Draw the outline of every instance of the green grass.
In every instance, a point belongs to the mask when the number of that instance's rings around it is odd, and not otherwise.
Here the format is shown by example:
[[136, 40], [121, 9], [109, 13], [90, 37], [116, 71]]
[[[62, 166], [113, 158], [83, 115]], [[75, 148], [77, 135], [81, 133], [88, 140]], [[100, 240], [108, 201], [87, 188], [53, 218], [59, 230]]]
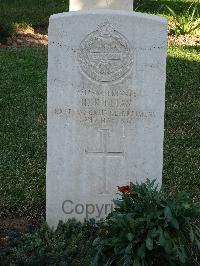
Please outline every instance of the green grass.
[[[69, 4], [69, 0], [0, 0], [0, 23], [6, 24], [18, 23], [25, 24], [30, 24], [33, 26], [43, 26], [47, 27], [48, 23], [49, 16], [55, 13], [63, 12], [68, 10]], [[166, 5], [173, 9], [178, 15], [184, 15], [189, 6], [194, 2], [199, 2], [199, 0], [192, 1], [186, 0], [134, 0], [134, 7], [138, 7], [137, 11], [163, 15], [170, 16], [170, 12], [166, 9]], [[198, 8], [200, 11], [200, 2]]]
[[164, 180], [170, 189], [179, 189], [190, 191], [194, 196], [199, 198], [200, 180], [200, 116], [199, 112], [200, 108], [200, 47], [183, 48], [171, 47], [169, 50], [169, 55], [167, 69], [166, 103], [166, 121], [165, 125], [166, 131], [165, 137]]
[[1, 128], [0, 139], [1, 144], [0, 157], [0, 210], [9, 211], [10, 208], [14, 210], [18, 209], [24, 213], [28, 209], [44, 207], [45, 197], [45, 171], [46, 149], [46, 86], [47, 64], [47, 49], [24, 49], [22, 50], [0, 50], [0, 67], [1, 71], [0, 80], [0, 93], [1, 97], [0, 112], [2, 116], [0, 128]]
[[169, 10], [167, 10], [166, 6], [168, 6], [175, 11], [175, 13], [179, 16], [184, 16], [186, 12], [186, 11], [190, 6], [192, 3], [196, 3], [197, 5], [197, 9], [200, 10], [200, 4], [199, 0], [154, 0], [137, 0], [134, 2], [135, 7], [137, 7], [137, 11], [155, 14], [162, 15], [169, 17], [171, 17]]
[[[46, 87], [47, 53], [47, 49], [31, 49], [5, 50], [0, 50], [0, 67], [1, 71], [0, 80], [0, 91], [1, 99], [0, 112], [3, 117], [1, 119], [1, 131], [0, 140], [1, 144], [0, 157], [0, 211], [5, 214], [11, 211], [26, 213], [31, 210], [42, 209], [45, 207], [45, 175], [46, 153]], [[199, 105], [200, 63], [200, 54], [198, 48], [186, 48], [170, 47], [168, 53], [166, 97], [166, 112], [164, 158], [164, 182], [169, 190], [185, 190], [191, 193], [195, 198], [199, 197], [200, 179], [200, 171], [199, 167], [200, 157], [200, 145], [199, 134], [200, 130], [199, 115], [200, 103]]]
[[16, 23], [30, 24], [33, 26], [47, 26], [50, 15], [61, 12], [68, 11], [68, 1], [66, 0], [1, 0], [0, 3], [0, 23], [9, 23], [7, 24]]

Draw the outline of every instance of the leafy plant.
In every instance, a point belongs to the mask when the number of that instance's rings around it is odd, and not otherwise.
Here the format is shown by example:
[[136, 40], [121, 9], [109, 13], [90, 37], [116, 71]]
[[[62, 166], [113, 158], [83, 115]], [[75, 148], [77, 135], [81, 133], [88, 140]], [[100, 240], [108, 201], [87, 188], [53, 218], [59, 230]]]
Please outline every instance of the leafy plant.
[[95, 254], [92, 261], [92, 265], [123, 265], [148, 266], [188, 265], [191, 261], [191, 254], [195, 248], [200, 251], [200, 228], [193, 222], [195, 218], [200, 217], [200, 205], [197, 203], [193, 203], [189, 196], [185, 193], [179, 193], [174, 195], [164, 191], [164, 189], [158, 190], [158, 187], [148, 180], [146, 183], [127, 186], [119, 188], [119, 191], [122, 192], [122, 197], [115, 201], [116, 207], [114, 211], [108, 216], [103, 227], [99, 232], [99, 236], [94, 240], [93, 245], [95, 249]]
[[168, 5], [167, 8], [168, 10], [172, 16], [175, 24], [175, 27], [172, 29], [170, 30], [176, 35], [183, 35], [192, 33], [199, 28], [200, 24], [200, 19], [196, 19], [196, 14], [198, 17], [197, 4], [192, 3], [186, 11], [184, 16], [180, 16], [176, 14], [174, 10], [172, 10]]
[[11, 243], [8, 254], [10, 255], [14, 263], [18, 265], [64, 265], [79, 266], [89, 265], [90, 257], [90, 250], [91, 246], [96, 234], [97, 229], [97, 225], [93, 220], [83, 223], [83, 224], [74, 220], [69, 220], [66, 224], [60, 223], [55, 231], [49, 228], [47, 224], [45, 223], [39, 228], [33, 230], [28, 233], [22, 234], [15, 238]]
[[[192, 259], [198, 256], [200, 248], [200, 229], [194, 220], [200, 216], [200, 204], [194, 203], [186, 193], [170, 194], [163, 189], [159, 190], [153, 183], [148, 180], [145, 183], [121, 187], [118, 188], [121, 193], [121, 197], [115, 201], [116, 207], [114, 211], [108, 215], [105, 221], [96, 222], [92, 220], [81, 223], [74, 220], [69, 220], [66, 224], [60, 223], [55, 231], [49, 228], [46, 223], [32, 231], [15, 236], [7, 248], [7, 254], [11, 258], [11, 262], [21, 266], [26, 265], [46, 265], [95, 266], [106, 266], [110, 265], [117, 266], [123, 265], [144, 266], [170, 266], [189, 265], [193, 263]], [[5, 259], [5, 250], [2, 255]]]

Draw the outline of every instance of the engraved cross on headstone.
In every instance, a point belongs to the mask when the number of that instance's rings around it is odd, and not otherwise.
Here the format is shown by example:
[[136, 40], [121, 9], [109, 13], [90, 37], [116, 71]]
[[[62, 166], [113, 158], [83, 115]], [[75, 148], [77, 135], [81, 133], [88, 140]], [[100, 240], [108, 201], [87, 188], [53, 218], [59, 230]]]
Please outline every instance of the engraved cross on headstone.
[[124, 151], [109, 151], [107, 147], [108, 145], [109, 129], [105, 128], [101, 128], [103, 129], [100, 129], [101, 139], [101, 149], [98, 151], [89, 151], [87, 148], [85, 151], [87, 155], [103, 157], [103, 188], [101, 192], [98, 194], [109, 194], [107, 187], [107, 176], [106, 161], [108, 157], [123, 157], [124, 155]]

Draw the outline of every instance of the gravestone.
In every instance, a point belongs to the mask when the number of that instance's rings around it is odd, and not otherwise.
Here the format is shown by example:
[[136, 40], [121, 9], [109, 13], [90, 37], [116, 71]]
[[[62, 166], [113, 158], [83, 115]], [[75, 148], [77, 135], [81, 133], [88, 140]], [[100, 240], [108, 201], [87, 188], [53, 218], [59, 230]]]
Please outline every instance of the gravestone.
[[127, 0], [88, 0], [71, 0], [70, 3], [70, 11], [76, 11], [84, 9], [104, 8], [109, 8], [123, 10], [129, 10], [129, 11], [133, 10], [133, 1]]
[[[48, 133], [47, 164], [47, 204], [46, 208], [47, 220], [50, 226], [56, 226], [59, 220], [65, 221], [70, 218], [74, 217], [81, 221], [85, 218], [104, 218], [113, 208], [112, 200], [117, 191], [117, 186], [127, 185], [130, 181], [139, 182], [156, 178], [158, 183], [162, 183], [163, 147], [166, 64], [166, 35], [167, 23], [165, 19], [156, 16], [122, 10], [102, 9], [92, 9], [53, 15], [50, 19], [49, 32], [48, 87]], [[118, 3], [129, 2], [130, 6], [132, 1], [119, 0]], [[93, 1], [95, 6], [98, 1]]]

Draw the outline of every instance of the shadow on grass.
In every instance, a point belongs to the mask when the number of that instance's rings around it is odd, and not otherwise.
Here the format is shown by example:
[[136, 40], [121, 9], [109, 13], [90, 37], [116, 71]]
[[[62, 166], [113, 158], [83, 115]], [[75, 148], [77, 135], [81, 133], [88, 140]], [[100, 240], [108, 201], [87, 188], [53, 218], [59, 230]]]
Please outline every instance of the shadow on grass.
[[0, 23], [6, 24], [19, 23], [27, 24], [33, 26], [40, 26], [45, 27], [47, 28], [50, 15], [63, 12], [68, 11], [68, 9], [69, 1], [65, 0], [29, 0], [1, 0], [0, 7]]
[[199, 55], [200, 47], [186, 47], [182, 48], [178, 47], [173, 47], [169, 49], [169, 55], [167, 62], [167, 73], [166, 96], [165, 132], [164, 159], [164, 182], [170, 190], [184, 190], [190, 192], [196, 199], [200, 199], [199, 194], [200, 181], [199, 166], [200, 157], [199, 148], [200, 144], [199, 135], [200, 130], [199, 115], [199, 95], [200, 73], [200, 57]]

